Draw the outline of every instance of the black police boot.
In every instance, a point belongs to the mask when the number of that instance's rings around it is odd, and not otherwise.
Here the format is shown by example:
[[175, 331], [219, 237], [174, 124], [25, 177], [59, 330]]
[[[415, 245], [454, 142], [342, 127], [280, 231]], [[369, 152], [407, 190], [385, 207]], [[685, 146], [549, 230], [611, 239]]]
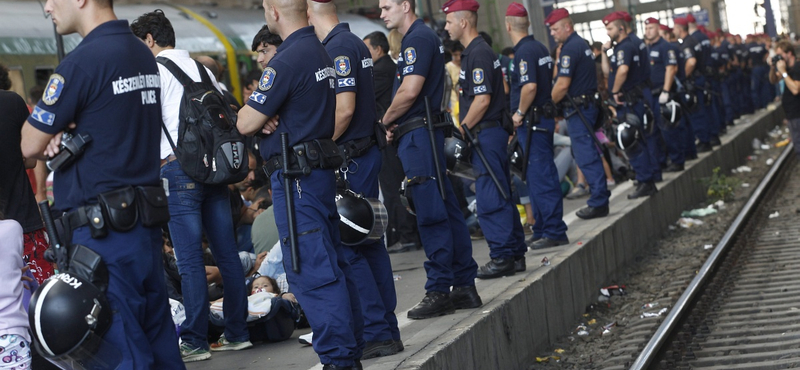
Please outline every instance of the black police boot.
[[679, 172], [684, 170], [684, 164], [671, 163], [668, 167], [663, 170], [663, 172]]
[[327, 364], [323, 366], [323, 370], [355, 370], [358, 368], [351, 366], [339, 366], [332, 364]]
[[530, 248], [534, 250], [549, 248], [563, 245], [570, 244], [568, 239], [559, 240], [547, 238], [545, 237], [530, 245]]
[[719, 136], [715, 135], [711, 135], [710, 138], [709, 142], [712, 147], [721, 145], [721, 142]]
[[394, 340], [394, 346], [396, 350], [397, 353], [404, 351], [404, 345], [402, 341], [403, 340]]
[[657, 192], [657, 188], [653, 182], [645, 182], [639, 184], [635, 191], [627, 196], [628, 199], [636, 199], [641, 197], [650, 196]]
[[727, 130], [726, 126], [723, 126], [719, 128], [719, 133], [720, 135], [724, 135], [727, 134]]
[[455, 309], [448, 293], [444, 293], [435, 291], [432, 291], [427, 293], [420, 303], [408, 311], [408, 318], [413, 319], [425, 319], [454, 313]]
[[696, 151], [699, 153], [709, 152], [713, 150], [713, 149], [710, 143], [702, 143], [702, 142], [696, 145]]
[[355, 364], [353, 368], [355, 370], [363, 370], [363, 366], [360, 359], [356, 359], [358, 360], [355, 360]]
[[518, 272], [522, 272], [526, 271], [526, 260], [524, 256], [519, 256], [521, 257], [515, 257], [514, 262], [515, 271]]
[[591, 219], [595, 218], [604, 217], [609, 214], [609, 206], [599, 207], [593, 207], [589, 206], [584, 208], [583, 208], [576, 212], [576, 216], [582, 219]]
[[481, 279], [489, 279], [513, 275], [515, 274], [514, 262], [513, 258], [496, 258], [488, 262], [484, 265], [478, 268], [477, 277]]
[[363, 351], [362, 358], [364, 360], [373, 358], [393, 355], [398, 352], [393, 340], [386, 340], [388, 341], [383, 341], [367, 342]]
[[456, 309], [471, 309], [480, 307], [482, 305], [482, 301], [474, 285], [472, 286], [453, 287], [450, 296], [451, 301]]

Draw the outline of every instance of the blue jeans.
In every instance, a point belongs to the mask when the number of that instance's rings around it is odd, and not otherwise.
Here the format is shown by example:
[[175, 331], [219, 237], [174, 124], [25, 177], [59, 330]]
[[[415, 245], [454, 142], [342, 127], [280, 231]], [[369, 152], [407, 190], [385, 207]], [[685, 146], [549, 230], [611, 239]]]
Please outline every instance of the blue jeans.
[[209, 311], [208, 288], [203, 260], [202, 237], [204, 230], [209, 241], [209, 245], [223, 279], [225, 302], [223, 310], [225, 321], [225, 338], [231, 342], [249, 341], [249, 334], [246, 327], [247, 301], [244, 273], [238, 254], [231, 213], [228, 188], [224, 185], [210, 185], [197, 182], [185, 174], [181, 169], [178, 161], [173, 161], [161, 167], [161, 177], [169, 182], [168, 200], [170, 215], [169, 228], [179, 271], [181, 276], [181, 287], [187, 318], [181, 326], [181, 336], [182, 342], [198, 348], [208, 349], [207, 335]]

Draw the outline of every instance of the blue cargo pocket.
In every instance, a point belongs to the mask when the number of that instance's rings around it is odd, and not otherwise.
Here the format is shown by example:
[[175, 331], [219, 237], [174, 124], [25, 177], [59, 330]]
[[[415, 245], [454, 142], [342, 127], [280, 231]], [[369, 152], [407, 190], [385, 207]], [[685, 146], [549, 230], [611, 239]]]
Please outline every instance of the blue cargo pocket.
[[298, 234], [300, 269], [300, 274], [297, 274], [292, 271], [292, 262], [289, 242], [288, 238], [284, 238], [281, 243], [285, 246], [283, 262], [288, 277], [290, 275], [290, 285], [292, 291], [306, 292], [334, 282], [337, 277], [332, 264], [332, 260], [336, 260], [336, 256], [331, 256], [328, 254], [334, 250], [331, 241], [323, 235], [323, 228], [317, 227], [306, 231], [298, 230]]

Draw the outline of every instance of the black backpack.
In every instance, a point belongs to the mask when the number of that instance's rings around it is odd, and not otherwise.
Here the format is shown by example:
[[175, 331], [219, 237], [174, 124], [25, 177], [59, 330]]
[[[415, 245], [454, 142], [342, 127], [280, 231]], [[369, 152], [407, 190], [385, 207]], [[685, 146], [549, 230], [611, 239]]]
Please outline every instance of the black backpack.
[[183, 86], [184, 92], [180, 107], [177, 145], [172, 139], [162, 120], [162, 127], [184, 172], [193, 179], [204, 184], [229, 184], [239, 182], [245, 179], [249, 171], [245, 140], [236, 127], [237, 114], [225, 101], [223, 96], [212, 83], [204, 66], [196, 62], [202, 81], [198, 82], [194, 81], [172, 61], [164, 57], [158, 57], [157, 62], [165, 66]]

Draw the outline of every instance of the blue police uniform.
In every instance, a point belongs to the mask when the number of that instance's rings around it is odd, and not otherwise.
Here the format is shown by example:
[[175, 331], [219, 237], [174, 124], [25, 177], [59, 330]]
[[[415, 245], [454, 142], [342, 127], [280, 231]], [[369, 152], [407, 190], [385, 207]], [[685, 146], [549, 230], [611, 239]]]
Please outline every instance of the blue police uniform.
[[740, 78], [739, 85], [742, 92], [742, 105], [744, 113], [751, 114], [755, 112], [755, 102], [752, 95], [751, 77], [752, 73], [749, 63], [749, 43], [743, 43], [738, 46], [741, 53], [741, 60], [740, 58], [742, 72]]
[[480, 225], [490, 249], [490, 258], [495, 259], [512, 259], [516, 257], [522, 257], [527, 249], [518, 211], [511, 197], [510, 172], [507, 151], [509, 133], [501, 126], [505, 104], [503, 82], [504, 77], [500, 67], [501, 63], [491, 48], [482, 37], [478, 36], [473, 39], [462, 53], [461, 71], [459, 81], [459, 118], [463, 125], [475, 96], [490, 94], [490, 104], [479, 122], [468, 122], [472, 127], [472, 132], [479, 131], [477, 135], [478, 144], [493, 172], [499, 181], [509, 199], [504, 199], [478, 154], [477, 150], [473, 150], [471, 161], [476, 175], [476, 198]]
[[[77, 125], [73, 133], [88, 134], [94, 139], [75, 163], [56, 172], [54, 187], [55, 204], [60, 211], [68, 211], [97, 202], [97, 194], [129, 186], [159, 186], [159, 140], [161, 133], [160, 79], [154, 58], [144, 44], [131, 33], [127, 21], [109, 21], [94, 28], [61, 63], [51, 77], [42, 100], [37, 104], [28, 120], [33, 127], [48, 134], [57, 134], [74, 121]], [[125, 233], [109, 230], [106, 238], [92, 239], [88, 225], [73, 230], [72, 243], [86, 246], [101, 255], [109, 270], [109, 283], [106, 295], [114, 313], [112, 325], [104, 338], [122, 353], [122, 362], [119, 369], [183, 369], [175, 330], [170, 316], [161, 258], [161, 230], [157, 227], [145, 227], [140, 224]]]
[[710, 54], [710, 67], [708, 78], [709, 83], [708, 84], [711, 88], [711, 108], [717, 118], [718, 128], [718, 132], [724, 132], [726, 126], [725, 121], [722, 94], [721, 76], [719, 72], [722, 67], [726, 64], [723, 60], [722, 54], [718, 48], [712, 46]]
[[[348, 128], [336, 142], [341, 145], [361, 140], [374, 141], [374, 126], [377, 120], [374, 95], [373, 74], [373, 63], [370, 53], [363, 41], [352, 33], [347, 23], [340, 23], [334, 27], [322, 42], [327, 52], [333, 60], [336, 74], [336, 93], [352, 92], [356, 93], [356, 105]], [[364, 321], [364, 340], [368, 342], [375, 341], [400, 340], [400, 335], [394, 311], [396, 307], [396, 294], [390, 259], [382, 239], [353, 247], [344, 247], [343, 249], [352, 267], [354, 278], [358, 287]], [[378, 199], [378, 176], [381, 166], [381, 154], [377, 146], [372, 144], [367, 152], [355, 158], [351, 157], [346, 170], [340, 174], [349, 182], [350, 189], [369, 198]]]
[[[654, 93], [650, 95], [656, 99], [662, 90], [665, 82], [666, 68], [669, 66], [677, 66], [679, 50], [676, 46], [671, 44], [661, 37], [654, 43], [649, 46], [649, 53], [650, 77], [653, 87]], [[656, 120], [660, 125], [661, 133], [664, 139], [669, 157], [671, 162], [675, 164], [685, 164], [685, 153], [684, 144], [686, 133], [685, 125], [680, 124], [676, 127], [670, 129], [666, 127], [663, 117], [658, 112], [659, 106], [657, 100], [652, 108], [655, 114]], [[674, 92], [675, 88], [675, 84], [673, 83], [670, 93]]]
[[[617, 108], [617, 115], [620, 120], [624, 122], [626, 113], [631, 113], [637, 116], [643, 122], [645, 110], [644, 101], [650, 93], [648, 88], [640, 101], [629, 101], [631, 97], [644, 82], [641, 78], [643, 68], [639, 50], [630, 37], [626, 37], [614, 46], [614, 59], [610, 61], [609, 89], [613, 94], [618, 92], [613, 90], [617, 71], [619, 67], [625, 65], [629, 67], [626, 79], [621, 87], [621, 92], [625, 94], [625, 102], [623, 106]], [[648, 183], [656, 181], [656, 172], [658, 165], [657, 161], [650, 151], [650, 140], [642, 140], [638, 146], [626, 150], [631, 164], [636, 173], [636, 179], [641, 183]], [[643, 130], [639, 127], [642, 137], [646, 137]], [[610, 78], [612, 73], [615, 79]]]
[[725, 73], [723, 73], [720, 79], [722, 106], [723, 104], [723, 118], [725, 125], [732, 126], [735, 116], [735, 111], [732, 92], [733, 88], [731, 81], [731, 77], [734, 69], [731, 63], [733, 62], [734, 55], [732, 52], [731, 45], [725, 40], [723, 40], [718, 48], [722, 62], [722, 64], [725, 68]]
[[749, 44], [749, 57], [751, 68], [751, 82], [750, 80], [752, 98], [756, 109], [766, 108], [771, 87], [768, 80], [769, 66], [764, 59], [768, 52], [764, 44], [753, 42]]
[[[588, 106], [577, 107], [588, 122], [582, 122], [580, 115], [575, 112], [576, 107], [566, 106], [563, 112], [567, 118], [568, 131], [571, 140], [573, 153], [576, 162], [586, 178], [591, 190], [591, 194], [587, 204], [591, 207], [595, 208], [608, 206], [610, 194], [608, 190], [600, 152], [594, 142], [592, 125], [596, 120], [598, 109], [593, 103]], [[571, 82], [567, 92], [569, 97], [593, 96], [597, 89], [597, 81], [596, 68], [589, 45], [574, 31], [563, 44], [558, 63], [557, 79], [562, 76], [571, 78]], [[570, 100], [565, 98], [560, 103]]]
[[[700, 90], [714, 89], [711, 86], [713, 63], [711, 55], [711, 43], [708, 37], [702, 32], [698, 30], [690, 35], [698, 42], [695, 47], [697, 60], [696, 88]], [[703, 103], [700, 108], [705, 111], [707, 122], [706, 126], [709, 137], [709, 142], [714, 137], [719, 136], [720, 122], [720, 118], [716, 110], [712, 107], [713, 101], [707, 103], [703, 97]], [[698, 95], [703, 95], [699, 90]], [[701, 143], [704, 140], [700, 139]]]
[[[536, 131], [530, 134], [531, 142], [527, 143], [527, 122], [517, 128], [517, 138], [528, 158], [527, 181], [536, 222], [533, 228], [533, 239], [538, 239], [543, 237], [554, 240], [567, 240], [567, 227], [563, 220], [563, 204], [557, 169], [554, 163], [553, 141], [555, 126], [554, 118], [542, 118], [533, 125], [549, 131], [545, 132]], [[531, 105], [538, 108], [540, 112], [543, 106], [551, 101], [553, 60], [546, 47], [532, 36], [525, 36], [514, 47], [514, 60], [510, 68], [511, 83], [510, 88], [512, 112], [519, 109], [520, 96], [522, 87], [530, 83], [536, 84], [536, 95]]]
[[693, 57], [693, 51], [692, 47], [683, 45], [678, 41], [670, 43], [677, 51], [678, 70], [676, 76], [676, 87], [674, 90], [682, 95], [675, 100], [682, 104], [683, 111], [680, 126], [684, 127], [681, 141], [685, 159], [693, 159], [697, 158], [697, 152], [694, 133], [688, 117], [689, 113], [686, 107], [686, 103], [683, 99], [683, 93], [687, 91], [687, 78], [685, 68], [687, 58]]
[[[688, 91], [697, 97], [697, 105], [692, 111], [688, 111], [688, 120], [689, 128], [696, 137], [700, 144], [709, 145], [710, 137], [710, 122], [705, 105], [705, 98], [702, 90], [705, 83], [705, 78], [702, 73], [704, 63], [702, 51], [702, 47], [693, 36], [687, 36], [681, 45], [681, 49], [684, 61], [694, 57], [696, 61], [695, 68], [690, 75], [686, 75], [687, 87]], [[685, 75], [685, 66], [679, 66], [680, 71]], [[694, 138], [690, 138], [691, 142], [694, 143]]]
[[[445, 185], [446, 201], [442, 200], [436, 180], [429, 180], [409, 187], [413, 199], [423, 200], [425, 206], [416, 208], [417, 220], [421, 240], [428, 259], [424, 264], [427, 274], [426, 291], [433, 292], [449, 293], [451, 287], [473, 287], [478, 267], [472, 256], [472, 247], [469, 233], [450, 181], [444, 171], [446, 167], [444, 157], [434, 158], [427, 129], [423, 127], [408, 132], [399, 139], [398, 154], [407, 178], [429, 178], [441, 176]], [[402, 39], [401, 51], [394, 88], [395, 93], [406, 76], [418, 75], [426, 78], [418, 97], [407, 111], [395, 122], [401, 127], [406, 123], [426, 116], [426, 112], [423, 97], [429, 97], [432, 114], [440, 113], [444, 84], [444, 48], [438, 36], [418, 18], [411, 25]], [[437, 129], [435, 133], [436, 146], [444, 148], [444, 133]], [[439, 160], [442, 173], [436, 174], [433, 160]]]
[[645, 133], [645, 138], [648, 143], [648, 149], [652, 157], [656, 160], [654, 171], [654, 181], [662, 181], [661, 165], [666, 166], [666, 149], [664, 146], [660, 129], [660, 122], [661, 118], [658, 109], [658, 97], [653, 95], [652, 92], [650, 79], [651, 75], [647, 44], [634, 33], [627, 35], [639, 51], [640, 69], [638, 77], [639, 87], [643, 93], [645, 109], [649, 111], [655, 121], [653, 128], [650, 133]]
[[[271, 174], [274, 207], [284, 257], [284, 265], [291, 288], [305, 311], [314, 334], [313, 346], [322, 363], [348, 367], [354, 365], [354, 360], [360, 358], [363, 347], [363, 321], [357, 289], [341, 243], [338, 227], [339, 217], [335, 202], [336, 184], [333, 170], [313, 169], [309, 175], [297, 178], [290, 189], [284, 189], [283, 170], [279, 169]], [[318, 139], [330, 139], [333, 135], [335, 120], [335, 93], [336, 75], [332, 60], [316, 37], [313, 27], [304, 27], [289, 35], [277, 50], [276, 56], [270, 61], [247, 105], [269, 117], [280, 116], [277, 131], [262, 139], [259, 149], [263, 158], [268, 159], [280, 155], [280, 133], [288, 132], [290, 146]], [[292, 270], [291, 250], [288, 242], [289, 230], [286, 215], [286, 196], [292, 196], [294, 201], [299, 249], [300, 274]]]

